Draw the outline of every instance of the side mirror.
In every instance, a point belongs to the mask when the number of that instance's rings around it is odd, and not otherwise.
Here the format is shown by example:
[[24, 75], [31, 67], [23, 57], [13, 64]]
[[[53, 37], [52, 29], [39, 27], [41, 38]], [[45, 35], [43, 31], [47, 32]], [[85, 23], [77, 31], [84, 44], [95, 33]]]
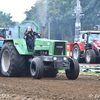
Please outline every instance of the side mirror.
[[9, 31], [9, 35], [11, 35], [11, 31]]
[[85, 39], [85, 34], [82, 34], [82, 39]]

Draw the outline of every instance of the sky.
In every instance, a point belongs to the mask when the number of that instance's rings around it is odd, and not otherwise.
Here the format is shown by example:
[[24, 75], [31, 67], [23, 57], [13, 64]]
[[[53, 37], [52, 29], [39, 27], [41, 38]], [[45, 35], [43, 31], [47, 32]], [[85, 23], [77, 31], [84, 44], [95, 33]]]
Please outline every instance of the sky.
[[36, 2], [38, 0], [1, 0], [0, 5], [0, 11], [2, 11], [6, 13], [11, 13], [12, 19], [13, 21], [17, 21], [20, 22], [24, 20], [26, 16], [24, 13], [26, 10], [26, 9], [29, 10], [31, 9], [31, 5], [32, 7]]

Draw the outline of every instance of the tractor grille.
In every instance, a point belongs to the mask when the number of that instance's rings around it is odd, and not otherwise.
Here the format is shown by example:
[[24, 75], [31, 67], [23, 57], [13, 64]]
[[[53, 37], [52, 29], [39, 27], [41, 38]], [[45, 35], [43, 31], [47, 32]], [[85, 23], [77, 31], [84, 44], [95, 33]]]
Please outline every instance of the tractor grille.
[[65, 42], [55, 42], [54, 53], [54, 55], [65, 55]]

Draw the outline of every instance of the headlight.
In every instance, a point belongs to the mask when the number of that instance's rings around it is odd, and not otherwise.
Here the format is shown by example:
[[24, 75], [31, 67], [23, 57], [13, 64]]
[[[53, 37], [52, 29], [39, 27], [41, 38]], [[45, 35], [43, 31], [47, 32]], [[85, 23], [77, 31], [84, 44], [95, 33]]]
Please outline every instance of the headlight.
[[67, 60], [66, 56], [65, 58], [64, 56], [63, 60]]
[[57, 60], [57, 57], [54, 57], [53, 60]]

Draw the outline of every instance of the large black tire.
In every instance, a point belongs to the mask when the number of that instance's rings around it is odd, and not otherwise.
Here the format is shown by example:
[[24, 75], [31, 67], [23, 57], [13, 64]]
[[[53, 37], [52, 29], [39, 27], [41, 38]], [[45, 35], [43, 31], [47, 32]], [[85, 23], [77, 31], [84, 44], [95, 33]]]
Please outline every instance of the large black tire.
[[85, 58], [86, 63], [90, 64], [91, 63], [95, 63], [96, 61], [96, 54], [94, 50], [92, 49], [90, 49], [86, 51]]
[[44, 72], [44, 77], [56, 77], [58, 72], [58, 69], [45, 69]]
[[43, 61], [39, 58], [35, 58], [31, 61], [30, 65], [30, 69], [31, 75], [34, 79], [41, 79], [43, 75], [44, 71], [44, 65]]
[[77, 79], [79, 74], [79, 64], [77, 60], [72, 58], [69, 58], [70, 66], [70, 70], [66, 70], [65, 73], [66, 71], [66, 75], [68, 79], [73, 80]]
[[12, 42], [8, 42], [4, 44], [1, 50], [1, 52], [0, 59], [1, 57], [0, 61], [1, 67], [0, 68], [2, 76], [9, 77], [16, 77], [24, 75], [23, 74], [24, 68], [26, 64], [26, 62], [25, 57], [20, 55], [17, 51]]
[[81, 52], [79, 47], [76, 43], [73, 47], [72, 54], [72, 58], [76, 59], [77, 60], [81, 63], [84, 61], [83, 58], [79, 58], [81, 57]]

